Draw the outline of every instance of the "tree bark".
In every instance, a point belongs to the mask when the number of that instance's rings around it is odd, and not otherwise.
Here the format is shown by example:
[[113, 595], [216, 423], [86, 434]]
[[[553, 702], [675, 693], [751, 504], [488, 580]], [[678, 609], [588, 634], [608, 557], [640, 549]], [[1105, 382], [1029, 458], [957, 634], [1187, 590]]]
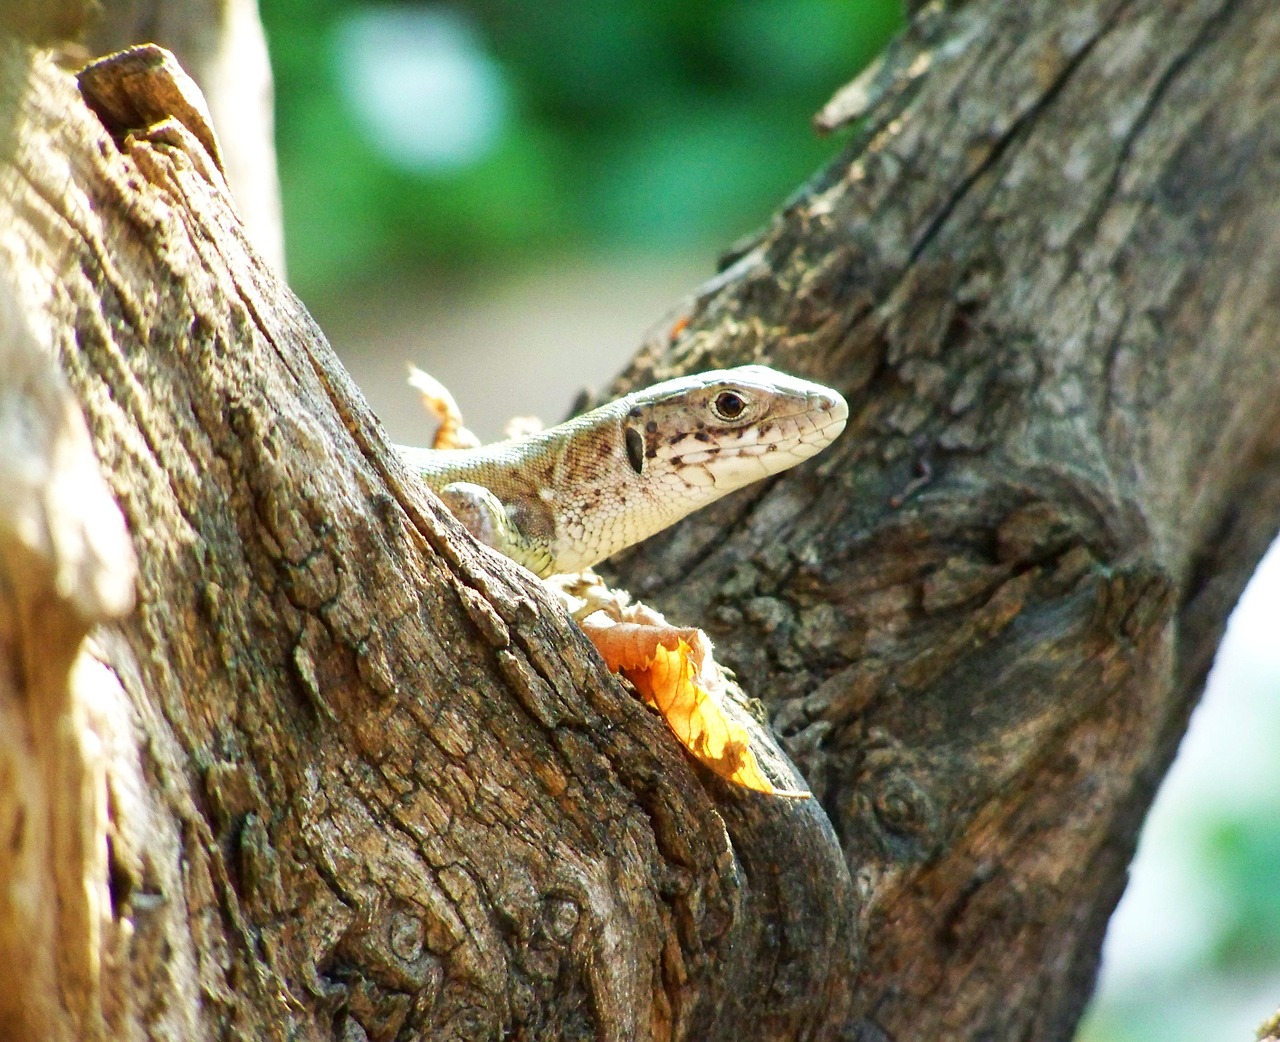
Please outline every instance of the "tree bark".
[[[1280, 202], [1280, 19], [1266, 2], [1006, 4], [974, 2], [952, 12], [929, 6], [858, 91], [823, 112], [827, 126], [866, 114], [845, 152], [694, 297], [671, 335], [649, 343], [621, 387], [696, 368], [759, 360], [834, 383], [851, 399], [850, 429], [816, 464], [728, 499], [617, 561], [617, 579], [677, 620], [706, 627], [820, 798], [798, 804], [732, 789], [689, 763], [662, 724], [633, 700], [538, 581], [473, 543], [403, 468], [322, 336], [242, 232], [191, 90], [154, 51], [73, 78], [41, 52], [8, 42], [0, 59], [0, 267], [12, 289], [0, 387], [0, 435], [30, 494], [0, 500], [1, 735], [0, 965], [32, 967], [21, 992], [0, 1000], [5, 1037], [699, 1039], [1068, 1038], [1093, 982], [1098, 950], [1148, 803], [1176, 747], [1229, 610], [1280, 519]], [[75, 398], [136, 556], [137, 577], [108, 502], [43, 493], [88, 456], [62, 386]]]
[[99, 0], [91, 6], [86, 43], [90, 54], [102, 55], [134, 45], [157, 44], [173, 53], [184, 70], [196, 81], [208, 106], [212, 124], [219, 135], [225, 178], [235, 199], [236, 209], [259, 255], [283, 272], [285, 263], [280, 190], [274, 142], [274, 88], [267, 46], [256, 0]]

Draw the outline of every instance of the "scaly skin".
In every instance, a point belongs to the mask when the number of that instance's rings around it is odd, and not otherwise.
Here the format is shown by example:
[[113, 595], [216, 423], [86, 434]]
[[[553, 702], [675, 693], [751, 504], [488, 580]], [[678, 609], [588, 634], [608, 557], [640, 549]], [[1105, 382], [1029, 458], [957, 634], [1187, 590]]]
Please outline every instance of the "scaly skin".
[[789, 468], [817, 454], [841, 433], [847, 420], [847, 404], [837, 391], [756, 365], [677, 378], [634, 393], [538, 434], [471, 449], [437, 450], [397, 447], [407, 462], [476, 537], [543, 577], [580, 571], [660, 531], [691, 512], [740, 487]]

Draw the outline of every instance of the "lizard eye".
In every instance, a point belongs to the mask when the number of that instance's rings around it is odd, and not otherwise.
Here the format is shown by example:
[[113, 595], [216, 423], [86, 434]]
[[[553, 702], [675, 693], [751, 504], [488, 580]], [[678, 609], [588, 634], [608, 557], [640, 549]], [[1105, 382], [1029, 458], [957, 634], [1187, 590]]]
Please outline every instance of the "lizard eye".
[[738, 394], [732, 391], [723, 391], [715, 397], [712, 404], [713, 410], [719, 418], [726, 420], [734, 420], [741, 416], [747, 406], [746, 401]]

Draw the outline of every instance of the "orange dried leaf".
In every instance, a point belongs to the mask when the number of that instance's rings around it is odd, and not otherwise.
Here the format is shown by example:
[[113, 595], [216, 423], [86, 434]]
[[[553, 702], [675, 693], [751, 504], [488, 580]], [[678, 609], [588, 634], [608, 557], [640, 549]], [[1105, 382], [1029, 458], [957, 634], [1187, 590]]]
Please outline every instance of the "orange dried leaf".
[[719, 679], [710, 660], [710, 643], [700, 630], [626, 623], [586, 629], [611, 670], [627, 677], [647, 703], [659, 711], [679, 741], [695, 757], [724, 779], [756, 791], [781, 796], [808, 797], [808, 793], [776, 789], [764, 774], [751, 750], [749, 732], [726, 715], [713, 692]]

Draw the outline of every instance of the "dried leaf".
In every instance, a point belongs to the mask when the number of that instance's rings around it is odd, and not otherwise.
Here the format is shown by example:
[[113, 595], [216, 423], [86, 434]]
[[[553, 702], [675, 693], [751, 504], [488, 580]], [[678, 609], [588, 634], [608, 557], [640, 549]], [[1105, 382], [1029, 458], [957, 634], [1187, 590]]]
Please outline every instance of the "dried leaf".
[[726, 780], [762, 793], [795, 798], [809, 798], [809, 792], [776, 789], [760, 768], [750, 745], [749, 732], [725, 713], [718, 698], [725, 684], [711, 657], [711, 645], [703, 631], [662, 625], [622, 623], [618, 624], [588, 624], [583, 627], [612, 670], [627, 677], [646, 702], [660, 712], [679, 741], [697, 759]]

